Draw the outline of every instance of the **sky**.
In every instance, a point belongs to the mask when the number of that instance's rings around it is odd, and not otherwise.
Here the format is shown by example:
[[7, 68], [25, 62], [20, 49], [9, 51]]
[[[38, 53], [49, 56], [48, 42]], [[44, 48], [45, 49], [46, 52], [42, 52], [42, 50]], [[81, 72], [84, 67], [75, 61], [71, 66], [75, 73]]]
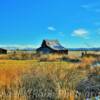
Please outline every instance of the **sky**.
[[31, 47], [36, 48], [40, 46], [43, 39], [58, 40], [64, 46], [68, 48], [72, 48], [89, 47], [100, 47], [100, 0], [0, 0], [0, 47], [11, 46], [27, 47]]

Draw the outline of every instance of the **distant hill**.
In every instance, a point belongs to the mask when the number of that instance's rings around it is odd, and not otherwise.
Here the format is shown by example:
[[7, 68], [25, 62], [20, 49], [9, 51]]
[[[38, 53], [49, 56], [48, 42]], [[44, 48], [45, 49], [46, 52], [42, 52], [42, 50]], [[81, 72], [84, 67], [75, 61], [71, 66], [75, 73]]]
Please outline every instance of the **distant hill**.
[[[100, 51], [100, 48], [68, 48], [68, 50], [73, 51]], [[37, 49], [35, 48], [22, 48], [24, 49], [20, 49], [18, 50], [29, 51], [33, 51], [31, 50], [35, 51]], [[15, 51], [17, 49], [19, 48], [15, 48]], [[12, 48], [13, 49], [14, 51], [14, 48]]]
[[33, 48], [25, 48], [20, 50], [27, 51], [35, 51], [37, 49]]
[[[68, 50], [73, 51], [100, 51], [100, 47], [96, 48], [68, 48]], [[30, 51], [35, 51], [36, 49], [37, 48], [25, 47], [27, 48], [23, 47], [25, 48], [12, 47], [6, 47], [3, 49], [12, 50], [17, 50]]]
[[12, 50], [16, 50], [29, 51], [33, 51], [37, 49], [34, 48], [26, 48], [28, 47], [24, 48], [12, 47], [6, 47], [3, 49]]
[[70, 48], [67, 50], [74, 51], [100, 51], [100, 48]]

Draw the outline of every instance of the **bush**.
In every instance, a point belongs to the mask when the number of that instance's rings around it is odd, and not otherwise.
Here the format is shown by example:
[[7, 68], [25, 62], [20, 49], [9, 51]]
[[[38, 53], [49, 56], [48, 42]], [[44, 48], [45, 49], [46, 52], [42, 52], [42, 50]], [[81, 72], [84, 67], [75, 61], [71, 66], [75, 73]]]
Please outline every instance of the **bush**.
[[14, 53], [9, 55], [9, 59], [14, 60], [32, 60], [33, 58], [33, 54], [29, 53]]

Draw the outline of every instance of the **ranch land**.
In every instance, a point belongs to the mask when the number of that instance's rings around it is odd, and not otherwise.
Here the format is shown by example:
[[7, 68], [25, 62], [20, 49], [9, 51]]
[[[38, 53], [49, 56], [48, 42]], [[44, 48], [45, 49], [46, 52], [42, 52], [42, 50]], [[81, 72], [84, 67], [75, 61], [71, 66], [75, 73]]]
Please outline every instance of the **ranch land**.
[[[81, 91], [80, 90], [82, 89], [79, 89], [80, 82], [87, 79], [87, 80], [91, 81], [91, 85], [95, 80], [95, 84], [100, 83], [100, 56], [86, 56], [81, 57], [81, 55], [82, 51], [69, 51], [69, 54], [67, 55], [63, 54], [63, 55], [58, 54], [54, 54], [38, 55], [34, 52], [35, 53], [31, 52], [19, 51], [15, 53], [15, 52], [12, 51], [5, 55], [0, 55], [0, 100], [85, 100], [85, 99], [90, 97], [91, 99], [95, 100], [95, 97], [99, 96], [100, 91], [100, 89], [96, 95], [94, 90], [93, 92], [95, 95], [96, 96], [90, 95], [92, 96], [86, 96], [88, 95]], [[94, 52], [89, 51], [88, 53], [94, 53]], [[94, 76], [93, 75], [97, 75], [94, 79]], [[99, 55], [100, 52], [95, 53], [98, 54]], [[90, 76], [92, 77], [90, 80]], [[87, 85], [86, 83], [85, 86]]]

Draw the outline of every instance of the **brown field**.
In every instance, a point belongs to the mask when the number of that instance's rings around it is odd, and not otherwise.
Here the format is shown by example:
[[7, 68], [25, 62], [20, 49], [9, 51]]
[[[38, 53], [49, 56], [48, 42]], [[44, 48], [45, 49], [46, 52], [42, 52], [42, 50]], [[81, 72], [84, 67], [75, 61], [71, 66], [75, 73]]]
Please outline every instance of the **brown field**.
[[[88, 73], [92, 73], [95, 71], [93, 67], [92, 69], [90, 66], [93, 62], [98, 60], [97, 58], [91, 57], [84, 57], [82, 58], [76, 55], [81, 53], [77, 52], [72, 52], [68, 55], [70, 56], [62, 55], [56, 55], [58, 54], [52, 55], [47, 55], [37, 56], [33, 54], [24, 54], [26, 53], [16, 54], [0, 55], [0, 100], [75, 100], [75, 88], [78, 82], [82, 79], [86, 77], [87, 77]], [[98, 69], [99, 70], [100, 72], [100, 69]], [[41, 89], [41, 93], [40, 91]]]

